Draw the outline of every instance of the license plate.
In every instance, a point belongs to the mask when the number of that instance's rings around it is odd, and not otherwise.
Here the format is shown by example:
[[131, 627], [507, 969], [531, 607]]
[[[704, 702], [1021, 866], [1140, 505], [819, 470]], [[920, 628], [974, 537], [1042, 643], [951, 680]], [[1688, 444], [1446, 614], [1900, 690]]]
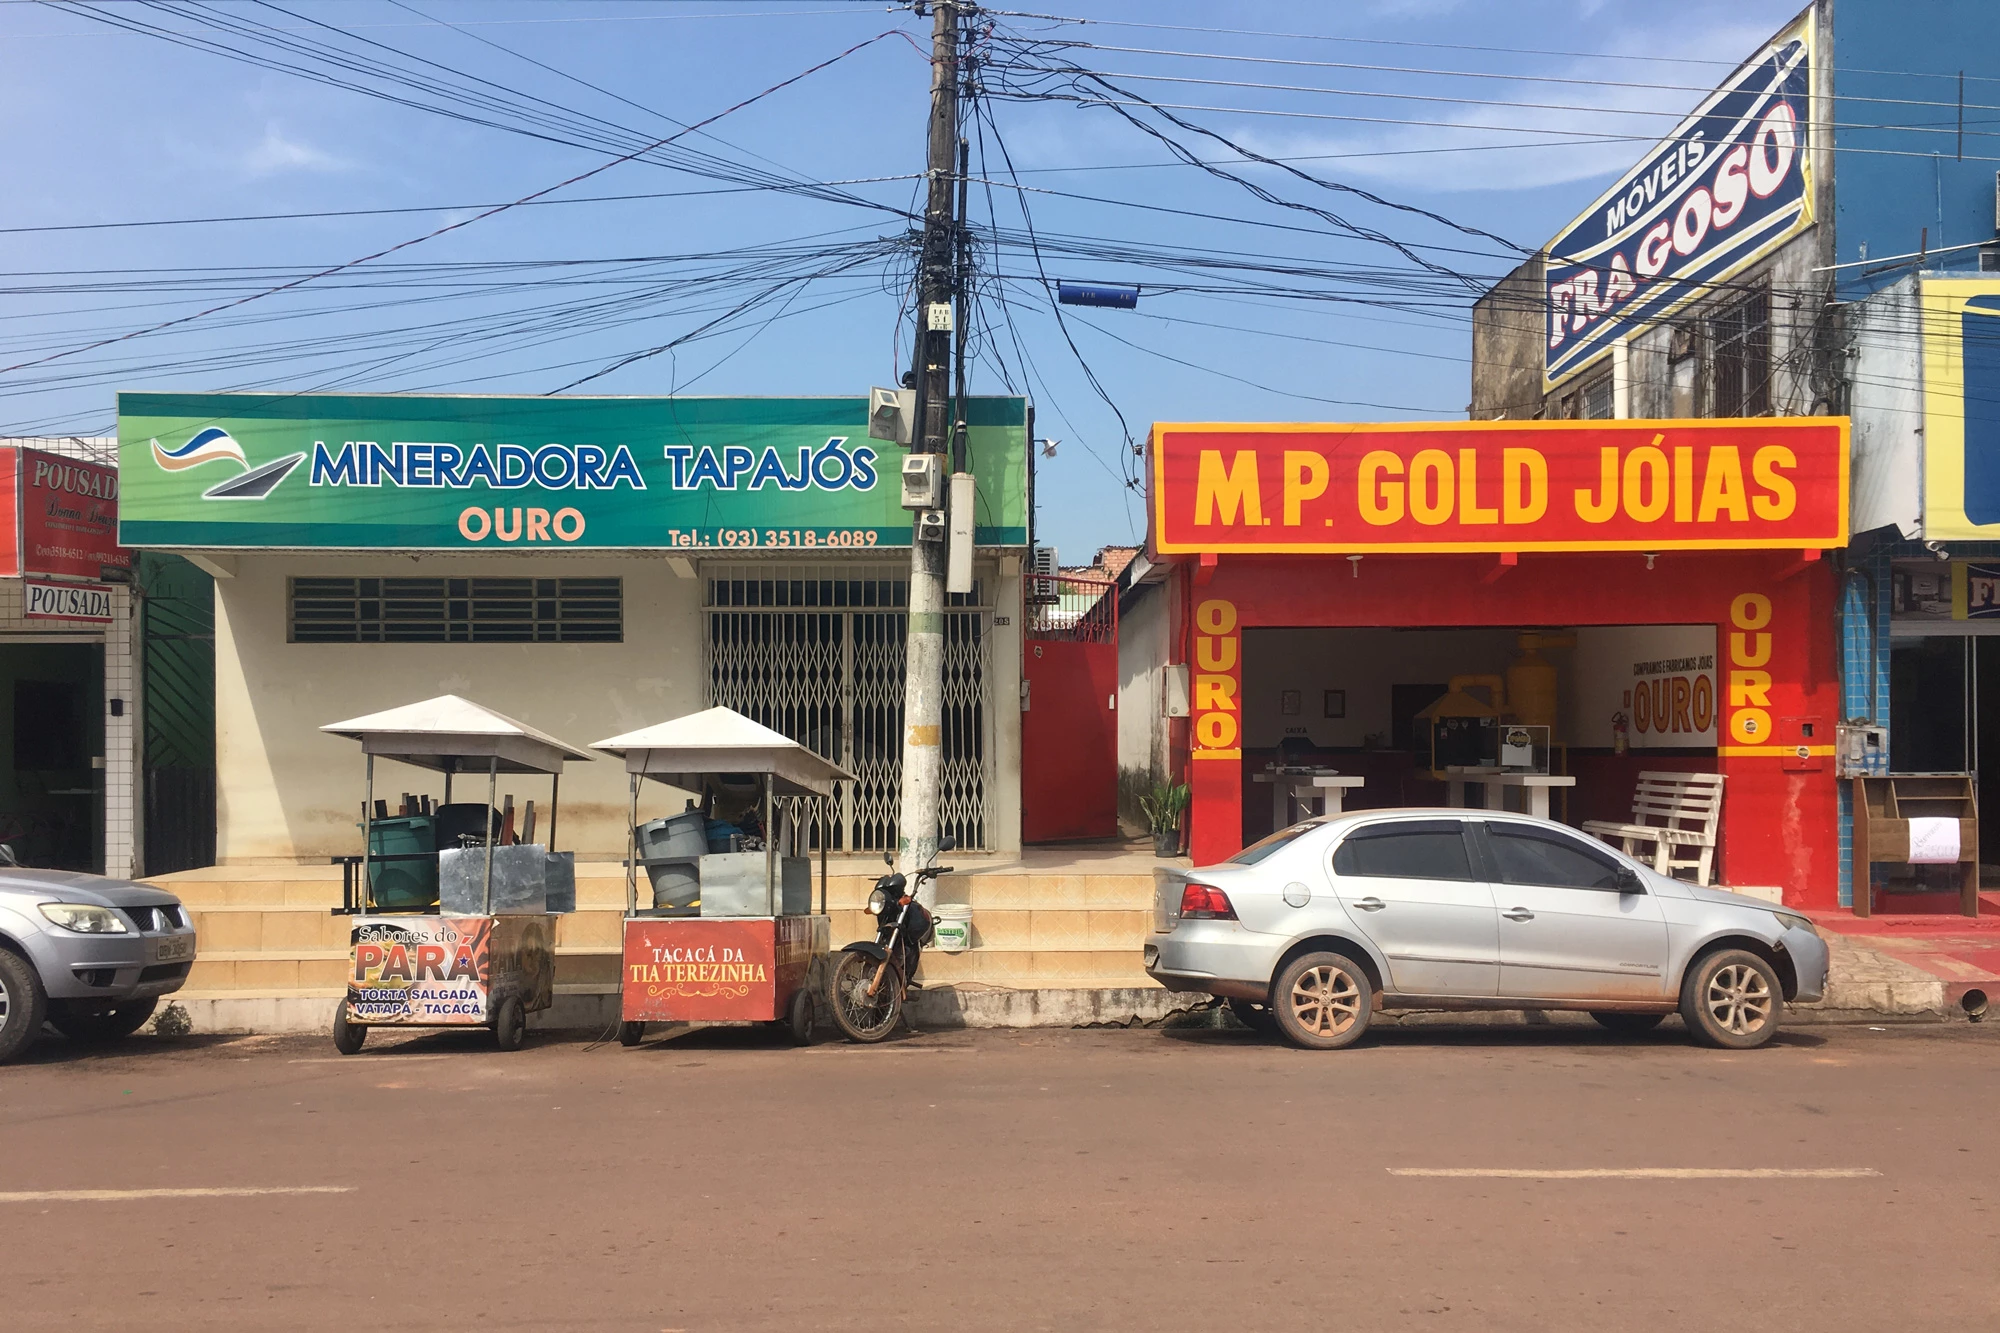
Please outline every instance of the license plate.
[[155, 962], [170, 962], [190, 960], [195, 956], [195, 936], [186, 935], [158, 939], [151, 941]]

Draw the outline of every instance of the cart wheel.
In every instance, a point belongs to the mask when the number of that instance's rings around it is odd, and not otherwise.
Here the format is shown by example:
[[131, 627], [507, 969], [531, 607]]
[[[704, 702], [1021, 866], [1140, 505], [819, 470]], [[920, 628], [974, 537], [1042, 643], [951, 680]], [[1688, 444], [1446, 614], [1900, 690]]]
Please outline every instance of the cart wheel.
[[525, 1015], [521, 1000], [517, 997], [510, 996], [502, 1001], [495, 1016], [494, 1026], [497, 1048], [503, 1051], [514, 1051], [521, 1048], [525, 1032]]
[[627, 1021], [620, 1024], [618, 1032], [618, 1039], [620, 1044], [625, 1047], [635, 1047], [640, 1044], [644, 1033], [644, 1023], [636, 1021]]
[[802, 986], [795, 994], [788, 1008], [786, 1025], [788, 1034], [795, 1045], [806, 1046], [811, 1045], [816, 1016], [815, 1009], [809, 989]]
[[333, 1038], [336, 1049], [341, 1055], [353, 1055], [361, 1050], [367, 1035], [367, 1025], [350, 1022], [348, 1002], [343, 998], [337, 1008], [333, 1025]]

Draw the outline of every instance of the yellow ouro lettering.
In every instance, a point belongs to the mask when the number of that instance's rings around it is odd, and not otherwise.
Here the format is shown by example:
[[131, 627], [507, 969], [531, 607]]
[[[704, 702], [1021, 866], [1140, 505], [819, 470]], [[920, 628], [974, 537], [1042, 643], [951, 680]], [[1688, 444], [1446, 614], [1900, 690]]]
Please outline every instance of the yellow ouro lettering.
[[1235, 668], [1238, 656], [1238, 639], [1233, 636], [1209, 636], [1203, 635], [1196, 638], [1196, 653], [1197, 665], [1201, 671], [1227, 673]]
[[1222, 675], [1197, 675], [1195, 682], [1195, 699], [1194, 706], [1197, 711], [1219, 710], [1236, 711], [1235, 699], [1236, 683], [1232, 678]]
[[1772, 603], [1767, 596], [1755, 593], [1744, 593], [1734, 599], [1731, 606], [1731, 622], [1735, 627], [1752, 630], [1764, 628], [1770, 623], [1772, 615]]
[[1730, 721], [1730, 734], [1733, 740], [1742, 745], [1754, 745], [1764, 743], [1771, 730], [1769, 713], [1762, 708], [1745, 708], [1732, 714]]
[[1735, 630], [1730, 637], [1730, 656], [1732, 666], [1755, 667], [1766, 665], [1770, 661], [1772, 642], [1771, 635], [1767, 632], [1748, 634]]
[[1730, 672], [1728, 685], [1730, 707], [1735, 708], [1755, 706], [1770, 707], [1769, 693], [1772, 683], [1772, 676], [1768, 671], [1756, 670], [1739, 670]]
[[1239, 734], [1237, 719], [1228, 712], [1209, 712], [1198, 718], [1195, 726], [1196, 738], [1202, 749], [1228, 749], [1234, 746]]
[[1237, 621], [1236, 610], [1232, 602], [1220, 599], [1210, 599], [1199, 604], [1196, 610], [1196, 626], [1203, 634], [1226, 635], [1235, 629]]

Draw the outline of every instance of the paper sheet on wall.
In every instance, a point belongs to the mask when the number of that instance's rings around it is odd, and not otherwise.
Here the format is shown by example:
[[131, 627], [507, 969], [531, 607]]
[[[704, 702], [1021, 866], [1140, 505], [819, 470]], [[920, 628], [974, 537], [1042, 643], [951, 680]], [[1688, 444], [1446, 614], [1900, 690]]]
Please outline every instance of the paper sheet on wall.
[[1912, 864], [1952, 864], [1958, 861], [1961, 853], [1960, 822], [1957, 818], [1933, 817], [1916, 817], [1909, 820], [1910, 847], [1908, 861]]

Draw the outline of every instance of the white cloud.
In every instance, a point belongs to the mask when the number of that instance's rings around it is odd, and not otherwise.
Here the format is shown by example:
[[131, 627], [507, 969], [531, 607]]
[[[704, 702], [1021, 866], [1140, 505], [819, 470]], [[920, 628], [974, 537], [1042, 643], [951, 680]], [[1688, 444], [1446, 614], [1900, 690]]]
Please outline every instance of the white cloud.
[[274, 121], [267, 124], [261, 140], [240, 155], [237, 164], [247, 175], [264, 176], [290, 172], [338, 172], [353, 169], [351, 162], [286, 134]]

